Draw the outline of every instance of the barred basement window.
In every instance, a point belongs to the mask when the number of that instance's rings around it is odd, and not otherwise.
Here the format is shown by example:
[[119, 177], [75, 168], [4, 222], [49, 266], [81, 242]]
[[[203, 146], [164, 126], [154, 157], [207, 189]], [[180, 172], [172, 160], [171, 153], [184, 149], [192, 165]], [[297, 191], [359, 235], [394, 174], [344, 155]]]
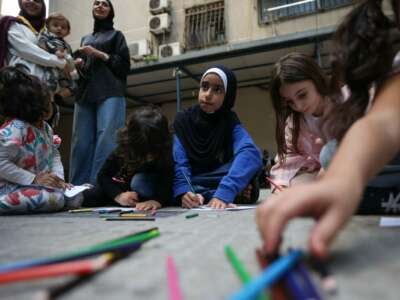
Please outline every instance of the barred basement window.
[[265, 23], [270, 22], [274, 20], [295, 17], [308, 14], [317, 12], [318, 11], [332, 9], [343, 6], [353, 4], [357, 0], [259, 0], [260, 14], [260, 22]]
[[185, 45], [187, 50], [208, 47], [225, 43], [226, 42], [224, 12], [224, 0], [203, 5], [197, 6], [186, 9], [185, 24]]

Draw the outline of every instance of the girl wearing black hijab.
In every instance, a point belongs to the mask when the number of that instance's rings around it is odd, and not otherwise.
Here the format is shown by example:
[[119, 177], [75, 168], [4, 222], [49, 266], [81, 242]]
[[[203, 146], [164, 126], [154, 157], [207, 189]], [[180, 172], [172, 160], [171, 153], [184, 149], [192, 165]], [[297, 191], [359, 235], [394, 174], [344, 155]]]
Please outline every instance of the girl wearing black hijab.
[[125, 125], [125, 100], [124, 96], [126, 84], [126, 78], [130, 69], [130, 60], [128, 48], [123, 34], [119, 31], [115, 30], [113, 25], [114, 11], [112, 3], [107, 0], [96, 0], [93, 4], [94, 31], [83, 37], [78, 52], [84, 63], [80, 67], [82, 74], [76, 96], [70, 165], [70, 181], [74, 184], [90, 183], [95, 184], [97, 175], [104, 162], [114, 149], [116, 145], [115, 140], [116, 131]]
[[[213, 208], [225, 208], [240, 201], [238, 196], [248, 185], [262, 165], [261, 156], [259, 151], [248, 133], [241, 124], [235, 112], [231, 110], [235, 103], [237, 85], [235, 74], [224, 66], [217, 66], [207, 70], [201, 78], [198, 104], [177, 115], [174, 124], [175, 135], [174, 140], [174, 157], [175, 163], [174, 196], [176, 200], [182, 207], [190, 208], [205, 204]], [[258, 197], [258, 189], [253, 184], [251, 194], [241, 200], [254, 203]]]
[[56, 67], [61, 69], [68, 68], [64, 59], [60, 59], [55, 55], [49, 53], [42, 49], [38, 45], [38, 35], [44, 29], [46, 14], [46, 7], [43, 0], [19, 0], [20, 13], [16, 18], [8, 16], [1, 18], [0, 23], [0, 68], [4, 65], [14, 66], [19, 65], [24, 67], [28, 73], [37, 76], [40, 80], [45, 80], [44, 71], [44, 67]]

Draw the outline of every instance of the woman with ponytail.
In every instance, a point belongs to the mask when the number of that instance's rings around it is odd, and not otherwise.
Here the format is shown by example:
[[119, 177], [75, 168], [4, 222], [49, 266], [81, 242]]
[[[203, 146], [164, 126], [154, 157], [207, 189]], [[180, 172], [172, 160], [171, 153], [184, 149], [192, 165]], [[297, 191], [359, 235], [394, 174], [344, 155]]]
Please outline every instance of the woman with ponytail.
[[[289, 220], [297, 216], [311, 216], [317, 220], [310, 236], [310, 250], [316, 256], [322, 258], [328, 256], [328, 248], [332, 241], [358, 208], [364, 213], [400, 213], [400, 159], [393, 159], [400, 151], [400, 72], [398, 56], [399, 18], [400, 14], [398, 1], [393, 0], [392, 4], [397, 26], [382, 11], [382, 1], [368, 0], [363, 2], [351, 12], [339, 27], [335, 35], [336, 46], [333, 63], [333, 84], [338, 100], [341, 96], [340, 86], [344, 83], [349, 92], [349, 97], [334, 108], [324, 127], [331, 140], [321, 152], [321, 160], [330, 165], [323, 177], [317, 182], [291, 188], [269, 199], [257, 209], [257, 222], [268, 253], [277, 251], [282, 231]], [[335, 153], [331, 162], [328, 152]], [[336, 152], [335, 144], [339, 145]]]
[[114, 9], [112, 3], [108, 0], [94, 0], [92, 11], [94, 22], [93, 32], [83, 37], [78, 52], [83, 61], [81, 68], [81, 77], [76, 95], [70, 165], [70, 179], [73, 184], [82, 184], [88, 182], [94, 184], [99, 170], [116, 145], [115, 136], [118, 129], [123, 127], [125, 122], [125, 95], [126, 79], [130, 69], [130, 60], [128, 48], [123, 34], [119, 31], [114, 29], [113, 23], [114, 15]]

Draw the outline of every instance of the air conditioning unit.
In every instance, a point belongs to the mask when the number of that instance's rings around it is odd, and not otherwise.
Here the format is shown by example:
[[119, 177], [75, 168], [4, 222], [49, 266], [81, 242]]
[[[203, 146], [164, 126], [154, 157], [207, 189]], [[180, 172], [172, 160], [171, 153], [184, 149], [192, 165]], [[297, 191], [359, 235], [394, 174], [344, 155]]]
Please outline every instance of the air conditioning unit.
[[168, 57], [182, 54], [182, 50], [181, 46], [179, 42], [174, 42], [176, 43], [163, 44], [159, 46], [159, 56], [160, 58], [164, 58]]
[[149, 18], [149, 30], [155, 34], [161, 34], [170, 31], [171, 22], [170, 15], [167, 13], [162, 13], [164, 14], [155, 15]]
[[170, 5], [169, 0], [149, 0], [149, 9], [152, 14], [157, 14], [169, 11]]
[[151, 54], [151, 49], [149, 41], [145, 39], [141, 40], [130, 42], [128, 45], [130, 56], [133, 60], [137, 60], [137, 61], [141, 60], [146, 56]]

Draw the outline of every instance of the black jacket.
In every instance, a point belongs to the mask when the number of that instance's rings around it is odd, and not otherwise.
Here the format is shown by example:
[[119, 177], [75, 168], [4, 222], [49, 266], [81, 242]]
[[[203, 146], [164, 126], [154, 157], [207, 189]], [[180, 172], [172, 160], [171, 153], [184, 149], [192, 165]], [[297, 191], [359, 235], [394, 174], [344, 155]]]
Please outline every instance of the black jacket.
[[126, 86], [126, 79], [130, 69], [130, 59], [129, 52], [124, 35], [120, 31], [112, 30], [93, 33], [85, 36], [81, 39], [81, 46], [85, 46], [89, 45], [109, 55], [109, 61], [104, 61], [98, 58], [84, 56], [78, 52], [76, 54], [77, 57], [81, 57], [85, 62], [81, 72], [81, 76], [77, 93], [76, 98], [79, 103], [86, 102], [99, 102], [111, 97], [124, 97]]

